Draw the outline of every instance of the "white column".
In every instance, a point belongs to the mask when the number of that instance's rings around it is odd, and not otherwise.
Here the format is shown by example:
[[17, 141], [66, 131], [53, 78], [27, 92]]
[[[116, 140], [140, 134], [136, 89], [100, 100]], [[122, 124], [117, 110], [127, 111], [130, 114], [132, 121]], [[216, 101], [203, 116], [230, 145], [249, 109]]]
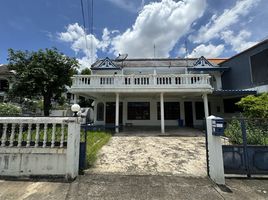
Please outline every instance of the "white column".
[[160, 95], [160, 102], [161, 116], [161, 133], [164, 134], [165, 132], [164, 116], [164, 95], [162, 92]]
[[208, 99], [207, 94], [203, 94], [204, 109], [205, 114], [205, 118], [207, 118], [209, 115], [208, 103]]
[[208, 116], [210, 117], [206, 118], [207, 124], [207, 129], [208, 149], [208, 159], [209, 165], [208, 163], [209, 169], [209, 174], [211, 179], [216, 183], [220, 185], [225, 185], [224, 167], [223, 160], [222, 146], [221, 141], [221, 137], [212, 135], [212, 120], [217, 118], [214, 116]]
[[77, 104], [77, 95], [76, 94], [72, 94], [74, 95], [73, 103], [76, 104]]
[[116, 118], [115, 123], [116, 129], [115, 130], [117, 134], [119, 131], [119, 127], [118, 129], [119, 123], [119, 93], [116, 93]]

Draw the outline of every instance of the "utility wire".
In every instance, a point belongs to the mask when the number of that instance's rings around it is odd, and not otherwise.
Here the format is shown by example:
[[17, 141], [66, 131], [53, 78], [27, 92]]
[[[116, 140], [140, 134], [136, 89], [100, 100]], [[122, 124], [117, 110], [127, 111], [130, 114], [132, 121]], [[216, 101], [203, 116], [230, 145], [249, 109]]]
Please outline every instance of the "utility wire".
[[84, 36], [85, 40], [86, 50], [88, 50], [87, 34], [86, 27], [85, 15], [84, 11], [84, 7], [83, 0], [80, 0], [82, 12], [83, 27], [84, 32]]

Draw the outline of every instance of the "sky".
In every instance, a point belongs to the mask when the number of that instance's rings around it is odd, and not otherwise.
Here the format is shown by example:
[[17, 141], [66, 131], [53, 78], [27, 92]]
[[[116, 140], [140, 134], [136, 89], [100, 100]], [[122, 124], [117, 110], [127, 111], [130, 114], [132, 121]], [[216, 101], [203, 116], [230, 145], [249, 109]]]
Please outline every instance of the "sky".
[[[162, 0], [154, 1], [146, 0], [82, 0], [84, 10], [84, 22], [80, 0], [10, 0], [1, 2], [0, 11], [0, 64], [8, 63], [8, 49], [37, 51], [35, 50], [55, 47], [61, 52], [69, 56], [77, 58], [82, 68], [89, 67], [95, 61], [106, 57], [115, 58], [120, 54], [128, 54], [128, 58], [165, 58], [186, 57], [190, 58], [204, 56], [208, 58], [226, 58], [234, 55], [246, 49], [268, 37], [268, 4], [267, 0]], [[92, 1], [93, 1], [93, 19], [91, 9]]]

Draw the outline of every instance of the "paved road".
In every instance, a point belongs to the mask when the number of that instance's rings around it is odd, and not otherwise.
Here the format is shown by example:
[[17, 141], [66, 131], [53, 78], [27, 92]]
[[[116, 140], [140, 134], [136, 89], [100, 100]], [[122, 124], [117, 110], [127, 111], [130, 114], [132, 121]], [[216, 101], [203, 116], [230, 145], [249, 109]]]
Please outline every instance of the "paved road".
[[179, 175], [184, 176], [205, 177], [206, 175], [205, 137], [159, 137], [149, 136], [145, 137], [137, 136], [120, 136], [116, 137], [112, 137], [108, 144], [103, 147], [99, 153], [95, 166], [88, 171], [88, 173], [103, 174], [113, 174], [136, 175]]
[[0, 200], [52, 200], [100, 200], [104, 199], [111, 200], [124, 200], [128, 199], [147, 200], [151, 199], [160, 200], [180, 200], [178, 199], [187, 200], [220, 200], [224, 199], [259, 200], [263, 200], [268, 199], [268, 180], [258, 180], [228, 179], [227, 182], [230, 192], [223, 192], [206, 177], [200, 177], [196, 178], [192, 177], [170, 176], [137, 175], [108, 175], [94, 174], [81, 176], [72, 183], [35, 182], [9, 181], [0, 181]]

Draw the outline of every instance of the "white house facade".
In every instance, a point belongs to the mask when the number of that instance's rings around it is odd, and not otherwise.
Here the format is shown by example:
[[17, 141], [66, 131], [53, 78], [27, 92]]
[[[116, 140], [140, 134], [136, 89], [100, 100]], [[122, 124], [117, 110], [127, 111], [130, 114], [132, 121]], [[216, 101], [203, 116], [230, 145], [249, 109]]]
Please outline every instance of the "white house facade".
[[[158, 126], [164, 134], [166, 126], [175, 126], [200, 127], [204, 125], [204, 118], [212, 114], [219, 116], [225, 116], [224, 107], [223, 96], [228, 97], [228, 93], [222, 91], [222, 85], [221, 78], [225, 71], [229, 71], [229, 67], [220, 67], [217, 63], [218, 59], [208, 60], [202, 56], [198, 59], [129, 59], [118, 59], [112, 60], [108, 58], [96, 61], [91, 67], [92, 75], [77, 75], [73, 77], [73, 84], [69, 91], [74, 95], [74, 102], [77, 102], [78, 97], [81, 96], [94, 100], [94, 125], [110, 126], [114, 126], [118, 133], [119, 127], [132, 126]], [[236, 93], [238, 96], [243, 94]], [[250, 93], [251, 91], [243, 92]]]

